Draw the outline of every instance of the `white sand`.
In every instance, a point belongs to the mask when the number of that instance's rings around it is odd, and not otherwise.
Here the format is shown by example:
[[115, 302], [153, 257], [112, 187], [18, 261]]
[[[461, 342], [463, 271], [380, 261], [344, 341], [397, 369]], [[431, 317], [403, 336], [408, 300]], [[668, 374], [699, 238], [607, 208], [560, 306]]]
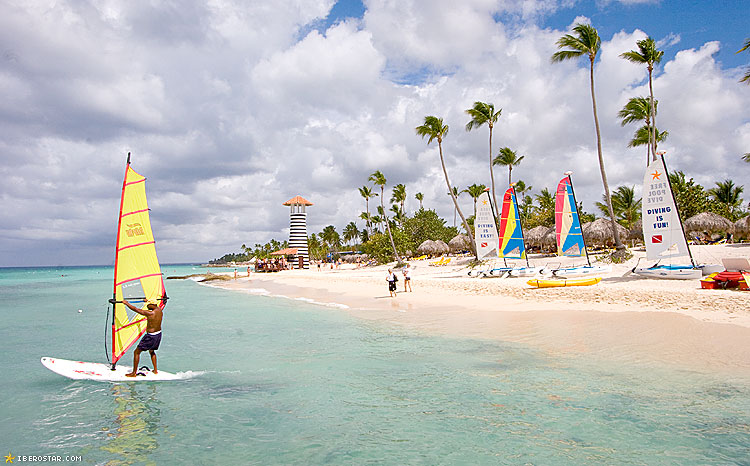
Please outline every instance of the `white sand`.
[[[634, 257], [628, 263], [614, 266], [598, 286], [538, 289], [527, 286], [525, 278], [472, 278], [467, 275], [469, 258], [454, 258], [451, 265], [442, 267], [429, 266], [429, 261], [412, 262], [413, 292], [403, 293], [403, 277], [399, 274], [399, 292], [396, 298], [389, 297], [385, 277], [388, 266], [357, 268], [348, 264], [335, 269], [313, 267], [306, 271], [295, 270], [269, 274], [257, 274], [216, 285], [231, 289], [264, 288], [272, 294], [306, 298], [322, 303], [339, 303], [349, 307], [345, 310], [358, 317], [395, 323], [419, 331], [455, 336], [504, 340], [529, 344], [554, 353], [585, 353], [632, 362], [656, 361], [680, 364], [695, 369], [724, 369], [750, 373], [750, 293], [730, 290], [702, 290], [697, 280], [659, 280], [625, 275], [645, 253], [634, 249]], [[734, 257], [750, 259], [750, 244], [697, 246], [691, 248], [698, 263], [721, 263], [721, 258]], [[531, 265], [544, 265], [548, 263], [581, 264], [582, 259], [531, 256]], [[650, 261], [642, 259], [640, 265], [651, 265]]]

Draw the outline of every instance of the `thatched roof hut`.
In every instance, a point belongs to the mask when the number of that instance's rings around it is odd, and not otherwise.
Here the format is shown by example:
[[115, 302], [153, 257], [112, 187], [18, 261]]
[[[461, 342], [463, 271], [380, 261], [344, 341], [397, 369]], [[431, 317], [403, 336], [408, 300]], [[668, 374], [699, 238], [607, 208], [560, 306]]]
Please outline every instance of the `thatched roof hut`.
[[[532, 246], [542, 246], [542, 241], [546, 234], [550, 231], [549, 227], [542, 226], [540, 225], [529, 230], [525, 233], [525, 237], [526, 243]], [[554, 231], [554, 227], [552, 230]]]
[[[614, 244], [614, 236], [612, 230], [612, 223], [609, 219], [599, 218], [592, 222], [586, 223], [582, 227], [584, 238], [588, 246], [597, 245], [603, 245], [605, 246]], [[621, 239], [626, 239], [628, 235], [628, 230], [618, 223], [615, 223], [619, 235]]]
[[735, 232], [740, 233], [750, 233], [750, 214], [736, 221], [734, 225]]
[[712, 212], [702, 212], [684, 221], [683, 224], [686, 232], [706, 232], [710, 233], [717, 232], [734, 232], [734, 224], [723, 216]]
[[422, 254], [432, 255], [437, 253], [437, 246], [434, 240], [426, 240], [418, 246], [417, 251]]
[[633, 226], [630, 230], [628, 234], [627, 239], [644, 239], [643, 233], [643, 229], [642, 218], [635, 222]]
[[437, 249], [437, 253], [440, 254], [444, 254], [450, 252], [450, 248], [447, 243], [441, 240], [436, 240], [435, 243]]
[[555, 227], [550, 227], [541, 240], [541, 245], [547, 247], [556, 247], [557, 241], [556, 235], [556, 231]]
[[462, 251], [463, 250], [467, 250], [471, 248], [470, 243], [469, 237], [463, 234], [459, 234], [450, 240], [448, 244], [449, 247], [452, 252]]

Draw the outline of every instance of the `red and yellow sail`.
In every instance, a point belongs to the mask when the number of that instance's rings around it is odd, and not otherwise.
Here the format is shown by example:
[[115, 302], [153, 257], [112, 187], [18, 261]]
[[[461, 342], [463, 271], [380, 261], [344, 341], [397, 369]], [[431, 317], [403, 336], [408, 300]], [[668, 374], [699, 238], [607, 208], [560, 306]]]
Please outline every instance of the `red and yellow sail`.
[[117, 239], [114, 275], [114, 316], [112, 328], [112, 364], [116, 363], [123, 355], [140, 337], [146, 330], [146, 319], [142, 315], [131, 312], [121, 301], [126, 298], [132, 305], [145, 309], [149, 300], [154, 300], [160, 308], [164, 308], [166, 295], [164, 284], [156, 252], [150, 221], [145, 189], [145, 178], [133, 170], [128, 162], [122, 192]]

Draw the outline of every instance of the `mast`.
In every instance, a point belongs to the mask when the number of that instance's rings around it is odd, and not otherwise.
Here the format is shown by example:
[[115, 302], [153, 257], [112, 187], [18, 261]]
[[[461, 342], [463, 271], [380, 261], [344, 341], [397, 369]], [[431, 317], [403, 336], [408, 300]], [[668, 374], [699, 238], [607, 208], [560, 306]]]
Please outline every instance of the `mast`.
[[677, 215], [683, 238], [685, 242], [690, 260], [693, 268], [697, 268], [691, 252], [687, 238], [685, 234], [684, 227], [682, 221], [681, 216], [672, 188], [671, 181], [669, 178], [668, 171], [666, 167], [666, 163], [664, 157], [665, 151], [660, 151], [655, 154], [660, 156], [663, 165], [665, 170], [665, 173], [670, 191], [670, 194], [672, 197]]
[[125, 174], [123, 178], [120, 207], [118, 212], [118, 220], [117, 235], [115, 249], [115, 255], [113, 289], [113, 296], [111, 301], [112, 305], [111, 345], [112, 356], [111, 363], [111, 370], [115, 370], [116, 365], [115, 356], [115, 335], [116, 331], [115, 326], [115, 311], [117, 295], [116, 294], [117, 283], [118, 257], [117, 251], [119, 247], [123, 205], [124, 199], [124, 194], [127, 181], [127, 175], [130, 164], [131, 153], [128, 152], [127, 157]]
[[[498, 255], [502, 252], [500, 251], [501, 239], [499, 235], [499, 220], [496, 214], [492, 200], [492, 196], [488, 196], [488, 199], [493, 218], [493, 221], [495, 225], [495, 228], [498, 234], [498, 243], [497, 247]], [[503, 255], [503, 263], [507, 268], [507, 260]], [[489, 192], [490, 190], [489, 188], [485, 188], [484, 192]]]
[[521, 232], [521, 237], [524, 250], [524, 256], [526, 260], [527, 267], [531, 266], [529, 265], [528, 253], [525, 248], [525, 239], [524, 232], [520, 215], [518, 208], [517, 201], [517, 195], [515, 189], [515, 183], [511, 183], [510, 188], [511, 188], [514, 202], [514, 208], [516, 216], [518, 220]]
[[[567, 176], [571, 190], [573, 198], [573, 207], [575, 210], [578, 217], [578, 222], [580, 226], [581, 230], [581, 236], [584, 246], [584, 250], [586, 257], [588, 266], [591, 266], [587, 248], [585, 238], [583, 231], [583, 226], [581, 221], [580, 212], [578, 211], [578, 207], [573, 186], [571, 175], [572, 175], [572, 171], [568, 171], [564, 173]], [[612, 228], [615, 228], [614, 224]]]

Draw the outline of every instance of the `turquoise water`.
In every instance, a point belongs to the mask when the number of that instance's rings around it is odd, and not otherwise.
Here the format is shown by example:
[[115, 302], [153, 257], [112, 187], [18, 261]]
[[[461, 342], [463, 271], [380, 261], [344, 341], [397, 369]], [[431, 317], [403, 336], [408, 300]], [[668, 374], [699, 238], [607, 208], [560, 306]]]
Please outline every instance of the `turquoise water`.
[[[176, 382], [115, 384], [68, 380], [45, 369], [39, 362], [41, 355], [103, 362], [106, 304], [111, 288], [111, 268], [102, 267], [0, 269], [0, 299], [3, 318], [0, 333], [4, 355], [0, 360], [2, 415], [0, 448], [14, 455], [80, 455], [84, 464], [405, 464], [664, 465], [750, 465], [750, 383], [746, 378], [696, 373], [669, 367], [626, 365], [584, 357], [558, 358], [518, 344], [426, 336], [384, 323], [358, 320], [341, 310], [285, 299], [220, 290], [188, 281], [167, 281], [170, 302], [165, 312], [164, 335], [158, 366], [167, 371], [206, 371], [202, 375]], [[200, 272], [189, 266], [164, 266], [166, 276]]]

